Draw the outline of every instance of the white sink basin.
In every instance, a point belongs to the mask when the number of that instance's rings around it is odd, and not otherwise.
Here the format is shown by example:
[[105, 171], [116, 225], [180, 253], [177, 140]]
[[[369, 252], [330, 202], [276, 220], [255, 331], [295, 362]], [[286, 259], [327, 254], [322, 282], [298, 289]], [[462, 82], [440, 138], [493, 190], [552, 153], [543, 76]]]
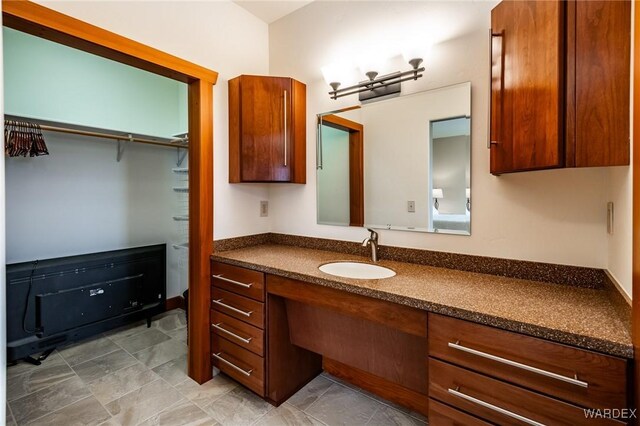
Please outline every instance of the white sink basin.
[[392, 277], [396, 275], [395, 271], [388, 268], [376, 265], [356, 262], [335, 262], [322, 265], [318, 268], [323, 272], [336, 276], [357, 279], [380, 279]]

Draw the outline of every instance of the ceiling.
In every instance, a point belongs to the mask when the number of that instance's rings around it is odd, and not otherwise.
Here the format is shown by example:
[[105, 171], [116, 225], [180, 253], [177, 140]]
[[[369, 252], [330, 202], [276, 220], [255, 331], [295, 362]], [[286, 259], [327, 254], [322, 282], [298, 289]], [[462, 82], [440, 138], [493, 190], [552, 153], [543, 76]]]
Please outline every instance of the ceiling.
[[271, 0], [264, 0], [260, 1], [252, 0], [234, 0], [235, 3], [251, 13], [266, 23], [269, 24], [305, 6], [314, 0], [281, 0], [277, 1]]

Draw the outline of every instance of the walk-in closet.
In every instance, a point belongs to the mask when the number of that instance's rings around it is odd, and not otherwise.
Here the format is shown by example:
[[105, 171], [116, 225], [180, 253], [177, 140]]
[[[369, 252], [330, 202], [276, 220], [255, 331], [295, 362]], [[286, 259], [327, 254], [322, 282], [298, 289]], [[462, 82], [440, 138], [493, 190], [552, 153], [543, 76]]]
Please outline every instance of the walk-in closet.
[[5, 136], [6, 230], [8, 362], [46, 363], [46, 354], [80, 340], [95, 338], [112, 329], [151, 319], [171, 307], [183, 307], [182, 295], [188, 287], [189, 186], [187, 116], [187, 84], [12, 29], [3, 27]]

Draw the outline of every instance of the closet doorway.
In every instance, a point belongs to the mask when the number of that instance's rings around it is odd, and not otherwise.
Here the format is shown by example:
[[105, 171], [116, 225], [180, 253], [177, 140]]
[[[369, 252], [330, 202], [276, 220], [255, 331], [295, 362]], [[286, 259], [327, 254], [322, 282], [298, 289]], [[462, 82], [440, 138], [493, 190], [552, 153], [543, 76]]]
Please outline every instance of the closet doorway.
[[209, 271], [209, 259], [212, 251], [213, 233], [213, 86], [216, 82], [218, 73], [79, 20], [25, 0], [3, 0], [2, 5], [4, 26], [26, 33], [182, 82], [188, 84], [189, 196], [189, 313], [188, 332], [189, 338], [188, 375], [201, 384], [212, 378], [211, 360], [209, 355], [210, 335], [208, 324], [210, 292]]

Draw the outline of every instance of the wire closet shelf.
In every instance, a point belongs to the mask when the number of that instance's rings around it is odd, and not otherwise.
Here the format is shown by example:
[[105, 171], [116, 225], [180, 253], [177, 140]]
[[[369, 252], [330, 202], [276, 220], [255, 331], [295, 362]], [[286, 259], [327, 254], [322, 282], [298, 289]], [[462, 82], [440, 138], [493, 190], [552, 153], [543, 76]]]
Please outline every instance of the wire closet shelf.
[[188, 140], [188, 135], [182, 135], [175, 137], [167, 138], [131, 133], [66, 123], [32, 118], [13, 115], [5, 115], [5, 121], [16, 121], [37, 124], [42, 131], [46, 131], [63, 133], [107, 139], [119, 142], [130, 142], [146, 144], [171, 148], [189, 149]]

